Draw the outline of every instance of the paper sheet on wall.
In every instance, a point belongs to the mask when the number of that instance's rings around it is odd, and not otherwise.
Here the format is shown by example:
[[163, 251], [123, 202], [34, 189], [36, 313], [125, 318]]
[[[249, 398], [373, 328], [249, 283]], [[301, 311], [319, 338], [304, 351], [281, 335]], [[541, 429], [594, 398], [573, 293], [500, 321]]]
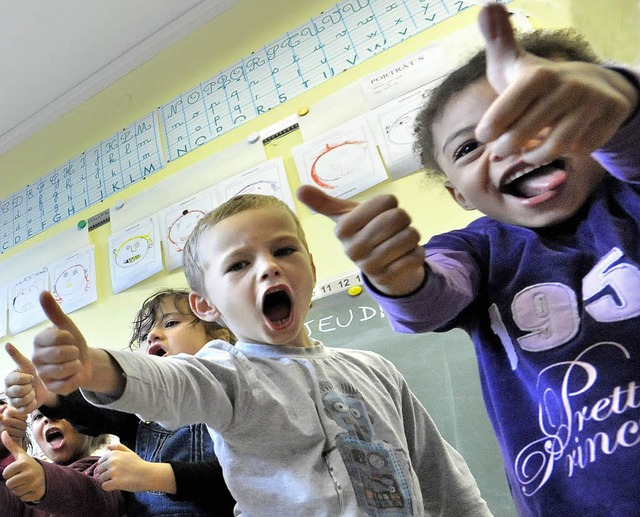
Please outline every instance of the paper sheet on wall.
[[280, 157], [267, 161], [221, 182], [216, 186], [221, 202], [224, 202], [237, 195], [246, 194], [252, 194], [271, 195], [276, 197], [287, 204], [295, 213], [295, 206], [290, 186], [287, 177], [283, 159]]
[[441, 77], [405, 95], [386, 103], [370, 112], [367, 116], [370, 122], [374, 136], [390, 176], [395, 180], [421, 169], [421, 164], [419, 155], [414, 149], [415, 138], [414, 129], [416, 117], [423, 106], [432, 88], [441, 82]]
[[65, 313], [70, 313], [92, 303], [97, 300], [97, 293], [94, 245], [92, 245], [84, 249], [80, 250], [49, 265], [51, 288], [51, 293], [62, 308]]
[[161, 228], [163, 248], [166, 268], [170, 271], [182, 266], [182, 257], [185, 244], [191, 232], [197, 223], [203, 216], [214, 208], [213, 189], [208, 189], [203, 192], [190, 197], [160, 212], [159, 217]]
[[162, 270], [162, 260], [160, 240], [158, 226], [153, 218], [148, 218], [109, 236], [109, 246], [111, 278], [113, 291], [117, 294]]
[[1, 285], [0, 288], [0, 337], [3, 337], [7, 335], [8, 315], [8, 291], [6, 285]]
[[16, 334], [46, 320], [46, 316], [40, 306], [39, 301], [39, 296], [42, 291], [49, 289], [49, 280], [48, 269], [46, 266], [14, 281], [8, 286], [9, 294], [9, 327], [11, 334]]
[[335, 197], [346, 199], [366, 190], [386, 180], [388, 176], [379, 154], [371, 131], [364, 116], [359, 117], [291, 150], [293, 155], [301, 183], [315, 186]]
[[360, 83], [369, 107], [372, 109], [394, 100], [401, 96], [443, 76], [451, 69], [451, 63], [444, 48], [437, 42], [420, 51], [410, 55], [361, 79]]

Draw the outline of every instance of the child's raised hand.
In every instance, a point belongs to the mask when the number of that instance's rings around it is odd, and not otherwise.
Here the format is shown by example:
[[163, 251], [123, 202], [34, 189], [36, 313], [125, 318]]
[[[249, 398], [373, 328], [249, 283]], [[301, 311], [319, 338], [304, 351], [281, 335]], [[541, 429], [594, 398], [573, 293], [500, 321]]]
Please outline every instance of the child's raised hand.
[[16, 365], [17, 369], [8, 373], [5, 377], [5, 393], [11, 405], [26, 414], [30, 413], [42, 405], [55, 405], [57, 396], [48, 390], [38, 375], [35, 367], [31, 361], [26, 357], [14, 346], [10, 343], [6, 343], [5, 349]]
[[508, 13], [502, 4], [492, 3], [483, 7], [479, 17], [479, 25], [486, 44], [487, 76], [492, 86], [500, 95], [485, 114], [476, 129], [476, 138], [482, 142], [494, 142], [492, 152], [502, 157], [521, 153], [524, 160], [533, 164], [547, 163], [560, 156], [571, 154], [588, 154], [604, 146], [634, 110], [638, 103], [638, 93], [631, 83], [619, 73], [591, 63], [543, 59], [523, 51], [515, 41]]
[[6, 486], [25, 502], [39, 501], [44, 497], [46, 490], [46, 481], [43, 467], [13, 440], [6, 431], [2, 431], [1, 436], [2, 443], [12, 455], [15, 460], [5, 468], [2, 475], [6, 481]]
[[419, 244], [420, 236], [417, 230], [411, 226], [411, 220], [408, 214], [398, 206], [397, 199], [392, 195], [377, 196], [360, 204], [332, 197], [314, 187], [306, 185], [299, 188], [297, 195], [299, 200], [313, 210], [329, 217], [336, 221], [335, 234], [342, 243], [346, 254], [367, 277], [374, 287], [386, 295], [395, 296], [406, 295], [418, 288], [424, 279], [424, 250]]
[[27, 421], [28, 414], [21, 411], [14, 407], [10, 406], [4, 405], [0, 414], [0, 431], [5, 430], [14, 441], [21, 443], [26, 435]]
[[39, 375], [47, 389], [54, 393], [65, 395], [81, 387], [92, 376], [92, 364], [88, 356], [89, 352], [87, 344], [84, 338], [73, 322], [62, 310], [49, 292], [43, 291], [40, 296], [40, 303], [46, 315], [53, 325], [37, 334], [34, 340], [33, 362]]

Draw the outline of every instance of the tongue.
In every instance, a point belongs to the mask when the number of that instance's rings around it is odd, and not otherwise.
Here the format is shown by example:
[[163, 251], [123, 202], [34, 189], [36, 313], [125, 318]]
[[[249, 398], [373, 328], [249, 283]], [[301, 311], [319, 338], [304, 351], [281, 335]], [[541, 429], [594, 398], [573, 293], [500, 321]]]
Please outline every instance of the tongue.
[[49, 443], [50, 447], [54, 450], [56, 450], [62, 447], [64, 443], [64, 438], [63, 436], [59, 436], [52, 439]]
[[556, 188], [565, 181], [567, 175], [565, 171], [558, 169], [545, 167], [524, 176], [513, 183], [513, 188], [520, 196], [528, 198], [534, 197], [543, 194]]

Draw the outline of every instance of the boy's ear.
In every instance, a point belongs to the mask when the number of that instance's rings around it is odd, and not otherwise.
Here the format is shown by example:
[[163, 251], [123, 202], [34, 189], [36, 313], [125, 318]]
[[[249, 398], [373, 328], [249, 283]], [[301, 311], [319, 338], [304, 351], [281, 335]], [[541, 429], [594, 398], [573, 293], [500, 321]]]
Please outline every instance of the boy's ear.
[[316, 269], [315, 264], [313, 260], [313, 256], [309, 252], [310, 261], [313, 273], [314, 285], [317, 280], [316, 273]]
[[449, 193], [456, 203], [466, 210], [469, 211], [475, 210], [475, 208], [451, 183], [448, 180], [445, 184], [445, 187]]
[[189, 304], [192, 311], [198, 318], [204, 321], [211, 322], [219, 321], [221, 319], [221, 315], [217, 308], [209, 303], [206, 298], [202, 294], [195, 292], [191, 292], [189, 295]]

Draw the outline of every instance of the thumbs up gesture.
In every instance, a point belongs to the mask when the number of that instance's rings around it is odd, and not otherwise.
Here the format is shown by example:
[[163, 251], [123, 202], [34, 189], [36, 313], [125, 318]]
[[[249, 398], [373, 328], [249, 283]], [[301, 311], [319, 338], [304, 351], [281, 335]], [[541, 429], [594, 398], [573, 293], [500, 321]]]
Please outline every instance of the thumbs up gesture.
[[40, 463], [33, 458], [9, 436], [8, 432], [3, 430], [0, 437], [3, 444], [16, 460], [3, 470], [3, 476], [6, 481], [6, 486], [25, 502], [39, 501], [44, 497], [46, 490], [46, 482], [44, 470]]
[[34, 340], [34, 350], [32, 359], [38, 374], [47, 389], [54, 393], [65, 395], [85, 385], [92, 375], [92, 363], [89, 358], [89, 351], [86, 341], [71, 319], [65, 314], [49, 292], [45, 291], [40, 294], [40, 303], [46, 315], [53, 325], [37, 334]]
[[351, 201], [335, 198], [312, 186], [304, 185], [296, 192], [299, 200], [315, 211], [336, 220], [335, 234], [342, 243], [346, 254], [366, 276], [373, 286], [386, 295], [397, 296], [408, 294], [418, 288], [424, 279], [424, 250], [419, 244], [420, 236], [417, 230], [411, 226], [411, 220], [408, 214], [398, 206], [397, 198], [390, 195], [377, 196], [360, 204]]
[[11, 405], [26, 414], [30, 413], [42, 405], [54, 406], [57, 405], [57, 396], [48, 390], [38, 375], [35, 367], [31, 361], [26, 357], [11, 343], [6, 343], [5, 349], [16, 365], [17, 369], [7, 374], [4, 379], [5, 385], [5, 393]]
[[501, 3], [491, 3], [484, 6], [479, 15], [479, 26], [486, 44], [487, 78], [499, 96], [486, 113], [476, 128], [476, 138], [482, 142], [494, 142], [493, 152], [501, 157], [524, 152], [523, 159], [531, 164], [544, 164], [564, 154], [588, 154], [603, 147], [638, 106], [638, 93], [635, 87], [620, 73], [592, 63], [569, 61], [560, 54], [553, 60], [540, 58], [523, 50], [516, 42], [506, 9]]
[[1, 412], [0, 415], [0, 432], [5, 429], [11, 438], [19, 443], [23, 443], [26, 437], [27, 421], [28, 414], [21, 411], [16, 408], [5, 405], [0, 407]]

